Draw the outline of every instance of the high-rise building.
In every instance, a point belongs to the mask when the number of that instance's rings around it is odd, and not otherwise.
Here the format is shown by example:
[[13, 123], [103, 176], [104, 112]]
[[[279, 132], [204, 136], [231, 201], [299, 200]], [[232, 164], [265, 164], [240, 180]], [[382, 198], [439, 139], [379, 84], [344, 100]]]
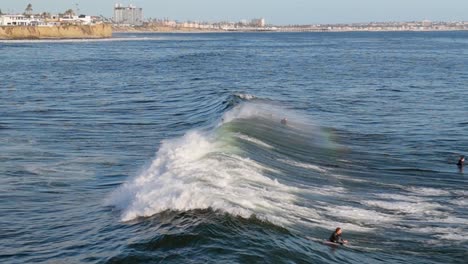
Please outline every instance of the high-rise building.
[[258, 27], [265, 27], [265, 19], [263, 18], [259, 18], [261, 19], [252, 19], [250, 23], [251, 26]]
[[115, 24], [137, 25], [142, 25], [143, 23], [143, 13], [142, 8], [137, 8], [136, 6], [130, 5], [127, 7], [125, 7], [121, 4], [115, 4], [114, 9], [114, 17], [113, 19]]
[[422, 22], [422, 26], [425, 27], [431, 27], [432, 26], [432, 22], [428, 20], [423, 20]]

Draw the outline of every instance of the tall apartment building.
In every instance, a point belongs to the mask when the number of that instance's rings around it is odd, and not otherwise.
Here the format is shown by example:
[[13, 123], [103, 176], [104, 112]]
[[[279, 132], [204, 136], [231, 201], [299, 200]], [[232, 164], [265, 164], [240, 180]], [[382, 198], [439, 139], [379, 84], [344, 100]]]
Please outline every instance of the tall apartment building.
[[265, 19], [263, 18], [259, 18], [261, 19], [252, 19], [250, 23], [251, 26], [258, 27], [265, 27]]
[[130, 5], [128, 7], [124, 7], [122, 4], [115, 4], [114, 9], [114, 23], [117, 24], [138, 25], [142, 25], [143, 23], [143, 13], [142, 8], [137, 8], [136, 6]]

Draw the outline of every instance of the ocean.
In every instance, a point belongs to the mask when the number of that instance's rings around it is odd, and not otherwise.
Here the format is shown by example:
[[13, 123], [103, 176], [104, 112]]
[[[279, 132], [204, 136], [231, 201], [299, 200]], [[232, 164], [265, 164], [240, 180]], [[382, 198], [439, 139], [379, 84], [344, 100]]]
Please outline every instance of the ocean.
[[[0, 263], [435, 263], [465, 263], [468, 256], [468, 173], [455, 166], [460, 155], [468, 155], [468, 32], [355, 32], [351, 33], [223, 33], [201, 34], [116, 34], [110, 40], [34, 41], [0, 41]], [[341, 227], [348, 246], [331, 247], [323, 243], [337, 227]]]

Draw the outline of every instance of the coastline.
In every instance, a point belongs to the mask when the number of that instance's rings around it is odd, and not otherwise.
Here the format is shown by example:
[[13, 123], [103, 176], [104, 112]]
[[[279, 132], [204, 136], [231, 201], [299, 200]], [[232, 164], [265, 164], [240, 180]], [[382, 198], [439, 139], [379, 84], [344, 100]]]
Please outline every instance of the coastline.
[[0, 26], [0, 40], [6, 41], [11, 40], [62, 40], [85, 39], [111, 39], [114, 33], [128, 34], [131, 33], [135, 34], [156, 33], [182, 34], [219, 33], [327, 33], [372, 32], [376, 33], [395, 32], [445, 32], [468, 31], [468, 29], [449, 28], [445, 29], [435, 29], [401, 30], [381, 29], [377, 30], [373, 29], [369, 30], [359, 29], [347, 29], [315, 30], [299, 28], [277, 28], [273, 29], [269, 28], [248, 28], [220, 29], [210, 28], [210, 29], [183, 27], [155, 26], [115, 26], [108, 24], [98, 24], [94, 25], [64, 25], [51, 27], [19, 26]]

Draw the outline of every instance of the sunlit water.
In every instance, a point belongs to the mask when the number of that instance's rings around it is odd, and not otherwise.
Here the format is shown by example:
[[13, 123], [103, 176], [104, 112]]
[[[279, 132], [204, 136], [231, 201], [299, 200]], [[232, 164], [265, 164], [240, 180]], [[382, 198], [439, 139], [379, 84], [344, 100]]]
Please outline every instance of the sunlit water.
[[[161, 34], [122, 34], [105, 41], [0, 41], [0, 262], [5, 263], [47, 262], [52, 263], [187, 263], [464, 263], [468, 246], [467, 174], [455, 165], [460, 154], [468, 154], [468, 32], [446, 32], [439, 33]], [[333, 249], [322, 243], [338, 225], [342, 227], [350, 246]]]

